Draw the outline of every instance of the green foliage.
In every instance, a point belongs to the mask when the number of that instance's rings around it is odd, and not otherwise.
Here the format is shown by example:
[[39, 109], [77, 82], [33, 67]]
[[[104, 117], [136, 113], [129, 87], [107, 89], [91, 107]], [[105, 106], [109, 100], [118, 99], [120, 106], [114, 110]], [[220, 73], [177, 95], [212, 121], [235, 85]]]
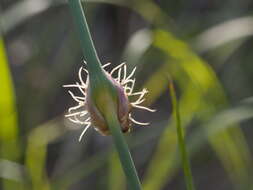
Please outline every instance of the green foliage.
[[[0, 39], [0, 79], [1, 83], [0, 88], [0, 142], [0, 161], [3, 165], [4, 168], [4, 160], [6, 160], [14, 162], [18, 160], [20, 156], [20, 148], [18, 144], [19, 136], [19, 132], [17, 120], [17, 115], [15, 99], [15, 95], [13, 87], [12, 79], [5, 51], [4, 43], [2, 37]], [[15, 179], [16, 171], [9, 171], [10, 175], [8, 176], [9, 180], [4, 180], [3, 185], [6, 190], [15, 188], [19, 185], [17, 182], [13, 182], [12, 179], [13, 177]], [[4, 176], [4, 172], [2, 175]]]
[[[137, 66], [137, 87], [143, 86], [149, 90], [146, 102], [157, 110], [156, 114], [136, 113], [137, 119], [151, 121], [151, 126], [144, 128], [133, 126], [133, 132], [126, 136], [145, 190], [180, 189], [183, 182], [181, 174], [180, 155], [178, 151], [177, 123], [170, 115], [170, 103], [167, 91], [169, 83], [167, 78], [168, 74], [173, 78], [178, 96], [178, 104], [180, 112], [181, 126], [185, 132], [185, 144], [194, 172], [194, 179], [197, 189], [203, 189], [212, 184], [220, 189], [233, 189], [247, 190], [252, 188], [252, 154], [250, 150], [252, 146], [251, 129], [253, 114], [252, 99], [242, 99], [252, 96], [252, 55], [251, 51], [252, 23], [252, 16], [244, 14], [253, 8], [249, 2], [240, 2], [233, 0], [229, 3], [204, 1], [199, 4], [192, 1], [183, 2], [140, 0], [136, 1], [114, 0], [87, 0], [88, 20], [91, 26], [96, 46], [103, 61], [119, 60], [120, 55], [129, 67]], [[63, 118], [68, 102], [66, 95], [61, 88], [72, 76], [71, 72], [81, 64], [81, 51], [67, 5], [64, 1], [52, 0], [23, 1], [1, 2], [0, 24], [3, 37], [0, 42], [0, 181], [3, 190], [24, 189], [44, 190], [90, 189], [126, 189], [127, 185], [116, 152], [112, 151], [109, 138], [99, 136], [88, 131], [83, 142], [77, 143], [79, 131], [73, 130], [74, 126]], [[6, 55], [6, 48], [10, 59], [8, 63]], [[117, 124], [113, 118], [113, 126]]]
[[[156, 31], [154, 39], [154, 45], [166, 53], [169, 57], [166, 65], [162, 67], [161, 72], [170, 73], [179, 84], [182, 91], [182, 97], [179, 103], [180, 109], [182, 112], [182, 126], [186, 127], [195, 117], [199, 118], [203, 123], [209, 119], [218, 111], [227, 105], [225, 96], [219, 82], [210, 66], [209, 66], [192, 52], [190, 50], [182, 41], [178, 40], [168, 32], [162, 31]], [[242, 133], [239, 128], [233, 128], [228, 131], [224, 131], [216, 136], [209, 138], [210, 142], [230, 176], [238, 183], [245, 178], [244, 176], [249, 174], [249, 163], [246, 161], [249, 160], [249, 151]], [[174, 172], [172, 168], [176, 153], [176, 143], [171, 136], [175, 136], [176, 131], [172, 129], [174, 125], [173, 121], [163, 134], [159, 141], [160, 141], [156, 153], [153, 158], [147, 171], [146, 184], [146, 189], [159, 189], [166, 182], [165, 178]], [[153, 174], [158, 165], [164, 169], [159, 174], [159, 176]], [[170, 152], [174, 151], [174, 154], [170, 154], [166, 158], [163, 153], [169, 148]], [[156, 79], [151, 78], [146, 86], [149, 87]], [[156, 86], [161, 91], [165, 89], [161, 84], [160, 86]], [[234, 140], [236, 135], [238, 141]], [[164, 85], [167, 83], [163, 79]], [[173, 65], [169, 63], [173, 61]], [[155, 93], [158, 90], [154, 90]]]
[[[188, 190], [192, 190], [195, 189], [193, 182], [192, 173], [191, 174], [190, 164], [188, 159], [188, 155], [185, 144], [184, 135], [185, 137], [184, 132], [181, 126], [180, 111], [179, 111], [177, 99], [175, 89], [172, 81], [170, 81], [169, 86], [170, 93], [172, 101], [173, 108], [173, 112], [174, 118], [176, 122], [177, 134], [178, 145], [180, 150], [181, 158], [185, 176], [186, 186]], [[170, 78], [169, 80], [171, 80]]]

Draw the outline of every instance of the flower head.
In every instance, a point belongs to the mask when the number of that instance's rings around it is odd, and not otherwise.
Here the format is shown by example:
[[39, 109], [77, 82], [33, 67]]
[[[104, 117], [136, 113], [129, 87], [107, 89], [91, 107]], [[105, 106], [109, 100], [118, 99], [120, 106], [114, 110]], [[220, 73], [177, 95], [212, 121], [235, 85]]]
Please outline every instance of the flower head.
[[[149, 92], [144, 88], [142, 91], [134, 92], [135, 78], [134, 80], [133, 76], [136, 70], [136, 66], [128, 76], [127, 74], [127, 68], [125, 62], [113, 68], [110, 72], [106, 72], [106, 76], [111, 82], [115, 88], [117, 92], [117, 116], [120, 123], [122, 132], [130, 132], [131, 124], [133, 123], [144, 126], [150, 124], [137, 121], [133, 118], [131, 113], [133, 108], [145, 110], [152, 112], [156, 111], [142, 105], [141, 105], [145, 100], [144, 96]], [[81, 124], [85, 126], [80, 136], [79, 140], [81, 140], [84, 134], [89, 127], [92, 126], [103, 135], [110, 135], [109, 129], [102, 114], [100, 112], [95, 104], [92, 100], [92, 96], [90, 88], [89, 78], [89, 74], [87, 70], [82, 66], [78, 71], [79, 81], [74, 84], [64, 85], [64, 87], [73, 88], [78, 88], [81, 94], [80, 96], [75, 95], [72, 91], [68, 91], [77, 104], [78, 105], [73, 106], [68, 109], [68, 114], [65, 115], [69, 120], [75, 123]], [[110, 62], [102, 66], [103, 69], [110, 65]], [[135, 100], [132, 102], [128, 101], [130, 97]], [[86, 77], [84, 77], [84, 73], [86, 73]], [[113, 77], [115, 73], [117, 77]], [[103, 94], [101, 94], [103, 102], [103, 98]]]

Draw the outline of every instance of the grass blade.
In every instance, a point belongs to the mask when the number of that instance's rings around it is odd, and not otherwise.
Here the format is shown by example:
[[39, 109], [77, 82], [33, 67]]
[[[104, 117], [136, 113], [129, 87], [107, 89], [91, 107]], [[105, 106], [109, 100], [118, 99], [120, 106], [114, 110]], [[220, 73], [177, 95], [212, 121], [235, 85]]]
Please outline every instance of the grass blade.
[[[15, 94], [13, 88], [11, 73], [10, 73], [3, 40], [0, 35], [0, 79], [1, 83], [0, 88], [0, 141], [0, 158], [11, 161], [18, 161], [20, 154], [20, 150], [18, 144], [18, 129], [15, 100]], [[18, 184], [12, 181], [8, 180], [4, 180], [3, 185], [6, 190], [11, 189], [16, 189]]]
[[[165, 76], [172, 75], [173, 79], [176, 80], [182, 93], [179, 103], [181, 113], [181, 123], [183, 128], [187, 128], [190, 122], [196, 119], [200, 122], [202, 126], [218, 112], [223, 109], [227, 108], [228, 104], [224, 91], [213, 69], [203, 60], [194, 53], [187, 44], [177, 38], [168, 31], [160, 30], [155, 32], [154, 43], [153, 45], [169, 56], [166, 62], [155, 74], [145, 85], [150, 91], [148, 103], [152, 103], [157, 98], [160, 93], [166, 89], [167, 81]], [[243, 185], [244, 181], [244, 177], [251, 169], [249, 148], [245, 140], [244, 135], [240, 128], [239, 127], [229, 128], [215, 136], [208, 137], [208, 140], [212, 148], [213, 148], [231, 180], [237, 186]], [[173, 163], [176, 158], [176, 140], [172, 138], [177, 135], [174, 129], [176, 124], [173, 120], [166, 129], [159, 140], [156, 152], [153, 156], [143, 182], [144, 189], [150, 190], [162, 188], [175, 173], [175, 167]], [[172, 154], [164, 156], [163, 152], [169, 150]], [[159, 168], [159, 174], [154, 174], [157, 168]], [[159, 81], [159, 85], [155, 85], [154, 81]]]
[[170, 81], [169, 84], [170, 94], [172, 99], [173, 113], [174, 116], [176, 121], [177, 131], [178, 142], [181, 155], [185, 178], [186, 184], [188, 190], [193, 190], [196, 188], [194, 188], [192, 176], [190, 166], [186, 149], [183, 134], [183, 130], [181, 126], [181, 123], [179, 109], [177, 101], [176, 94], [172, 81]]

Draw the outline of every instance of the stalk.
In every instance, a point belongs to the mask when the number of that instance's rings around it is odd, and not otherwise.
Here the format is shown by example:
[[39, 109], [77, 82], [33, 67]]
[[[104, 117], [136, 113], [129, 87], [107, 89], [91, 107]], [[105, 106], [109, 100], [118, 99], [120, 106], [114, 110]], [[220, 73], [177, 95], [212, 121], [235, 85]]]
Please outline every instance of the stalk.
[[80, 0], [68, 0], [71, 12], [73, 16], [76, 23], [76, 27], [77, 27], [81, 45], [82, 51], [85, 56], [87, 63], [87, 67], [89, 71], [89, 75], [98, 75], [98, 73], [102, 74], [103, 77], [104, 75], [101, 68], [101, 63], [96, 51], [88, 26], [83, 8]]
[[141, 190], [141, 184], [138, 177], [135, 166], [134, 165], [128, 146], [120, 129], [121, 129], [120, 124], [116, 116], [117, 116], [115, 111], [114, 113], [109, 113], [106, 117], [107, 122], [111, 133], [113, 138], [114, 143], [118, 153], [122, 167], [126, 176], [128, 184], [129, 184], [131, 190]]
[[177, 101], [176, 94], [172, 81], [170, 79], [169, 85], [170, 93], [172, 100], [173, 112], [176, 122], [177, 130], [177, 134], [180, 152], [181, 153], [182, 163], [184, 171], [186, 186], [187, 186], [187, 190], [195, 190], [194, 184], [193, 183], [193, 179], [191, 171], [187, 153], [185, 143], [183, 134], [183, 130], [181, 126], [181, 121], [180, 117], [179, 108]]
[[[101, 113], [105, 113], [104, 115], [105, 119], [110, 131], [121, 162], [122, 167], [126, 176], [127, 181], [129, 186], [131, 190], [141, 190], [141, 186], [131, 155], [126, 142], [122, 133], [120, 124], [118, 120], [116, 109], [114, 102], [117, 102], [117, 96], [116, 91], [110, 81], [106, 77], [102, 69], [101, 64], [96, 52], [89, 30], [83, 9], [80, 0], [68, 0], [72, 13], [76, 22], [79, 33], [82, 50], [85, 57], [87, 61], [87, 68], [89, 72], [89, 84], [91, 87], [91, 93], [93, 97], [93, 102], [95, 99], [95, 104], [102, 104], [100, 105], [94, 105], [100, 108]], [[100, 97], [104, 97], [101, 99]]]

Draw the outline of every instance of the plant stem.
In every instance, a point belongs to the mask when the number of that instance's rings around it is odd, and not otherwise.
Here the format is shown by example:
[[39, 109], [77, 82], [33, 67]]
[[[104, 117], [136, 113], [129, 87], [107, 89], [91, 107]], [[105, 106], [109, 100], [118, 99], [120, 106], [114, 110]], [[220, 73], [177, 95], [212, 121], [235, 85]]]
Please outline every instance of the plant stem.
[[68, 0], [72, 15], [73, 15], [78, 31], [79, 34], [82, 51], [85, 56], [87, 63], [87, 67], [89, 71], [89, 75], [93, 75], [95, 72], [97, 76], [98, 71], [100, 74], [103, 73], [101, 67], [101, 63], [98, 56], [95, 48], [93, 42], [89, 29], [86, 19], [84, 11], [80, 0]]
[[179, 108], [177, 101], [176, 94], [173, 83], [170, 79], [169, 85], [170, 93], [172, 99], [172, 103], [174, 115], [176, 120], [177, 132], [178, 141], [181, 155], [185, 178], [187, 189], [188, 190], [193, 190], [195, 189], [192, 176], [189, 162], [184, 139], [183, 134], [183, 130], [181, 126], [181, 121], [180, 117]]
[[126, 142], [122, 133], [120, 129], [121, 129], [120, 124], [116, 116], [118, 115], [115, 113], [110, 113], [111, 111], [111, 109], [108, 115], [107, 113], [106, 119], [111, 133], [113, 138], [114, 143], [116, 147], [121, 163], [122, 166], [124, 171], [129, 185], [131, 190], [141, 190], [141, 184], [138, 177], [133, 161]]
[[[68, 0], [71, 10], [77, 25], [80, 37], [82, 50], [84, 55], [86, 56], [87, 62], [87, 68], [89, 72], [90, 85], [95, 85], [93, 84], [101, 85], [101, 88], [104, 87], [103, 97], [103, 101], [107, 102], [106, 107], [105, 106], [106, 111], [101, 113], [106, 113], [105, 117], [111, 133], [113, 138], [113, 140], [120, 158], [121, 164], [125, 173], [127, 180], [131, 190], [141, 190], [141, 185], [132, 159], [127, 145], [123, 135], [121, 131], [121, 127], [119, 122], [117, 116], [115, 105], [112, 100], [117, 94], [114, 91], [113, 85], [109, 82], [104, 73], [102, 69], [101, 64], [96, 52], [89, 30], [83, 9], [80, 0]], [[95, 89], [99, 89], [97, 85]]]

